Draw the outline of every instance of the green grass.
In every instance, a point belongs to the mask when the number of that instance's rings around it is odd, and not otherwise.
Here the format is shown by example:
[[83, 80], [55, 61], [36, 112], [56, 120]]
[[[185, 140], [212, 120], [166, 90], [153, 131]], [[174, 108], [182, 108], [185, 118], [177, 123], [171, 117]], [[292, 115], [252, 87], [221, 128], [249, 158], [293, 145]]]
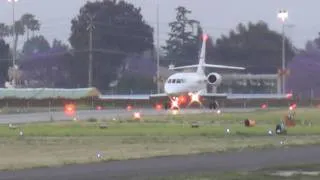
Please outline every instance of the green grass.
[[[16, 137], [22, 129], [25, 136], [60, 137], [98, 136], [205, 136], [224, 137], [226, 134], [226, 128], [230, 129], [230, 134], [227, 136], [268, 136], [267, 131], [276, 129], [274, 124], [262, 124], [255, 127], [248, 128], [241, 124], [210, 124], [202, 125], [198, 128], [190, 128], [191, 125], [187, 123], [181, 124], [177, 124], [173, 123], [169, 124], [153, 123], [125, 123], [121, 124], [115, 123], [110, 123], [108, 129], [99, 129], [99, 123], [76, 122], [72, 123], [67, 123], [39, 124], [20, 125], [18, 129], [10, 129], [6, 126], [0, 126], [0, 137]], [[297, 126], [288, 129], [288, 135], [315, 135], [320, 134], [320, 125], [313, 125], [311, 126]]]
[[[0, 125], [0, 137], [15, 137], [21, 129], [26, 136], [44, 136], [49, 137], [53, 136], [57, 137], [92, 136], [213, 136], [218, 137], [225, 136], [225, 129], [229, 128], [231, 131], [230, 135], [239, 136], [239, 135], [248, 136], [267, 136], [268, 130], [274, 130], [276, 125], [280, 123], [280, 121], [286, 113], [286, 111], [276, 111], [260, 111], [252, 113], [224, 113], [221, 115], [217, 115], [212, 113], [208, 114], [200, 114], [155, 116], [145, 117], [141, 122], [124, 119], [122, 122], [118, 121], [110, 121], [100, 120], [96, 122], [83, 121], [43, 123], [18, 124], [16, 129], [12, 129], [8, 128], [8, 125]], [[320, 110], [316, 109], [301, 109], [297, 111], [296, 120], [297, 126], [289, 129], [289, 135], [313, 135], [320, 134]], [[243, 122], [246, 118], [256, 120], [257, 126], [250, 128], [244, 127]], [[200, 126], [200, 128], [190, 128], [190, 126], [193, 122], [197, 122]], [[100, 129], [99, 126], [107, 123], [109, 129]], [[312, 126], [309, 126], [309, 122], [311, 122]]]
[[[282, 141], [289, 145], [320, 144], [320, 122], [318, 119], [319, 109], [299, 109], [297, 112], [298, 123], [296, 127], [288, 129], [288, 135], [267, 135], [269, 129], [274, 130], [275, 126], [286, 113], [284, 110], [268, 111], [260, 111], [252, 113], [224, 113], [218, 116], [215, 114], [172, 115], [144, 117], [142, 122], [125, 119], [118, 121], [113, 121], [99, 120], [95, 122], [83, 121], [17, 124], [15, 129], [10, 128], [6, 125], [0, 125], [0, 169], [17, 169], [35, 167], [42, 167], [78, 163], [83, 163], [113, 160], [118, 160], [147, 157], [190, 154], [212, 152], [222, 152], [230, 150], [248, 148], [258, 148], [284, 146], [279, 143]], [[254, 119], [257, 123], [256, 127], [246, 128], [243, 124], [243, 120], [247, 118]], [[197, 121], [201, 126], [198, 128], [191, 128], [190, 124]], [[302, 125], [305, 120], [312, 122], [312, 126]], [[99, 126], [106, 123], [108, 125], [108, 129], [100, 129]], [[96, 157], [97, 152], [101, 152], [103, 156], [101, 160]], [[231, 134], [226, 134], [225, 130], [227, 128], [231, 129]], [[23, 136], [19, 136], [20, 131], [24, 132]]]

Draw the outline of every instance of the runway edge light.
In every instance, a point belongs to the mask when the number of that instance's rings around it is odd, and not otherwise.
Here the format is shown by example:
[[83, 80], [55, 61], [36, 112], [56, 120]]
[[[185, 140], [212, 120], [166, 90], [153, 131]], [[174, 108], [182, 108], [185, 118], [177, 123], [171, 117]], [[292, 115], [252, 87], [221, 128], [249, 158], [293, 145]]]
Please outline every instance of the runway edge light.
[[67, 104], [64, 106], [64, 111], [66, 115], [70, 116], [74, 116], [76, 111], [76, 107], [75, 104], [71, 103]]
[[139, 112], [135, 112], [133, 115], [134, 120], [141, 120], [141, 113]]

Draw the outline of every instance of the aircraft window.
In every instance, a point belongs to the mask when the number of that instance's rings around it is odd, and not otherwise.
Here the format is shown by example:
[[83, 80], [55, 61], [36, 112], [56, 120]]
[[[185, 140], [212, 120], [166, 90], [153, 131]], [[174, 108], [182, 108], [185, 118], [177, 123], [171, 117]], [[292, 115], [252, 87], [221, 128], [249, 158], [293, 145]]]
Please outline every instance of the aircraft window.
[[176, 82], [176, 83], [180, 84], [181, 83], [181, 79], [177, 79]]
[[169, 78], [168, 83], [171, 83], [171, 79], [170, 80]]
[[172, 83], [176, 83], [176, 79], [172, 79]]

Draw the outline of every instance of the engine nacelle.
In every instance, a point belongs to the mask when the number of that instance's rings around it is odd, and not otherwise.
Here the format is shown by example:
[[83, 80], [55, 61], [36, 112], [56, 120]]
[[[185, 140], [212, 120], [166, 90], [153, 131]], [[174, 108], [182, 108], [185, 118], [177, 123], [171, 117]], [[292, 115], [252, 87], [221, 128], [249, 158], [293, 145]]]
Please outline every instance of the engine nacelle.
[[212, 85], [217, 86], [221, 84], [222, 80], [222, 78], [220, 74], [215, 73], [211, 73], [207, 76], [207, 80], [210, 85]]

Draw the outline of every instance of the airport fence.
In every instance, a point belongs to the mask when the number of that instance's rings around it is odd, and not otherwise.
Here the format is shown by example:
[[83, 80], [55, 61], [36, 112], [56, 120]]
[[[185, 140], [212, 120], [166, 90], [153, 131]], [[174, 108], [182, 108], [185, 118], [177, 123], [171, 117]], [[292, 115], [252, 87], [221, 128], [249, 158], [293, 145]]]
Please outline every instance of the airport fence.
[[[125, 109], [129, 105], [135, 108], [154, 108], [156, 103], [148, 100], [140, 101], [142, 100], [130, 101], [108, 101], [102, 100], [98, 98], [84, 98], [82, 99], [73, 100], [67, 99], [53, 99], [31, 100], [4, 99], [0, 100], [0, 113], [4, 114], [11, 113], [24, 113], [58, 111], [63, 111], [66, 104], [75, 104], [78, 111], [79, 110], [88, 110], [111, 109]], [[274, 108], [288, 107], [294, 103], [299, 107], [320, 107], [320, 100], [302, 100], [298, 101], [292, 100], [260, 100], [223, 100], [219, 101], [220, 107], [225, 108], [259, 108], [266, 104], [267, 107]], [[198, 108], [199, 106], [198, 104], [194, 104], [189, 107]], [[204, 107], [208, 105], [207, 103], [203, 103]]]
[[[77, 110], [113, 109], [123, 109], [130, 105], [136, 108], [154, 108], [157, 102], [148, 100], [104, 100], [99, 98], [101, 94], [98, 90], [94, 88], [72, 89], [71, 90], [65, 89], [56, 89], [40, 88], [38, 89], [0, 89], [0, 113], [19, 113], [63, 111], [66, 104], [76, 104]], [[220, 100], [219, 103], [222, 108], [232, 107], [233, 108], [258, 108], [262, 106], [273, 107], [288, 107], [294, 103], [301, 107], [320, 107], [320, 99], [254, 99], [243, 99], [228, 99]], [[190, 107], [198, 108], [199, 104], [195, 104]], [[203, 102], [203, 106], [208, 106], [208, 102]]]

